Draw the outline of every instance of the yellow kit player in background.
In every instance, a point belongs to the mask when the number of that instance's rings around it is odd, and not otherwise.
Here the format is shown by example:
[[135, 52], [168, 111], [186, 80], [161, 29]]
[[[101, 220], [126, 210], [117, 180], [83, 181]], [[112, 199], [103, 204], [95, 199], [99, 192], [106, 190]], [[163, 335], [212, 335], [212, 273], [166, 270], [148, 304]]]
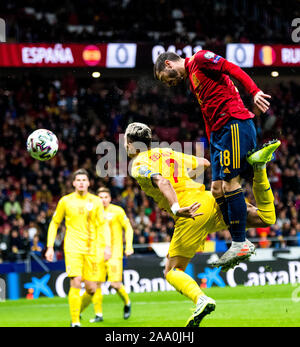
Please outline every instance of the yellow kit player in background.
[[[165, 270], [165, 278], [177, 291], [191, 299], [196, 305], [196, 309], [187, 322], [187, 326], [198, 326], [203, 318], [215, 309], [216, 302], [204, 294], [195, 280], [183, 271], [197, 251], [203, 250], [206, 238], [209, 233], [227, 229], [220, 209], [211, 192], [205, 190], [205, 186], [191, 178], [197, 178], [210, 164], [206, 159], [184, 154], [180, 152], [176, 152], [169, 148], [151, 148], [151, 141], [152, 137], [151, 130], [148, 126], [142, 123], [130, 123], [126, 130], [124, 142], [128, 156], [133, 159], [130, 171], [132, 177], [136, 179], [143, 191], [154, 199], [161, 209], [168, 211], [175, 220], [174, 232], [170, 243]], [[261, 165], [253, 165], [254, 171], [253, 191], [257, 207], [247, 204], [247, 227], [258, 227], [274, 224], [276, 219], [273, 194], [267, 177], [265, 164], [269, 159]]]
[[[66, 271], [70, 280], [70, 290], [68, 295], [72, 327], [80, 326], [80, 309], [82, 305], [87, 306], [97, 289], [97, 282], [100, 275], [100, 269], [97, 256], [97, 250], [101, 247], [106, 250], [104, 255], [107, 260], [111, 255], [110, 247], [111, 241], [111, 235], [108, 223], [105, 219], [104, 214], [104, 208], [101, 199], [97, 196], [88, 192], [89, 184], [89, 179], [88, 172], [84, 169], [79, 169], [73, 175], [73, 186], [75, 190], [73, 193], [63, 196], [59, 201], [48, 230], [47, 249], [45, 256], [48, 261], [53, 261], [54, 251], [53, 247], [59, 225], [65, 218], [66, 232], [64, 243], [64, 248]], [[84, 297], [80, 297], [81, 283], [83, 280], [85, 284], [86, 294]]]
[[89, 321], [95, 323], [103, 321], [102, 306], [102, 300], [101, 283], [106, 281], [110, 282], [110, 287], [114, 288], [124, 303], [124, 308], [123, 315], [124, 319], [129, 319], [131, 312], [131, 303], [127, 292], [122, 282], [123, 270], [123, 232], [124, 230], [125, 242], [125, 248], [124, 252], [127, 257], [134, 253], [132, 244], [133, 242], [133, 230], [129, 220], [125, 213], [124, 209], [121, 207], [111, 203], [111, 194], [109, 188], [102, 187], [98, 189], [97, 193], [104, 205], [104, 214], [110, 225], [111, 233], [111, 258], [107, 261], [101, 260], [100, 264], [101, 276], [99, 281], [97, 290], [92, 300], [94, 304], [95, 318]]

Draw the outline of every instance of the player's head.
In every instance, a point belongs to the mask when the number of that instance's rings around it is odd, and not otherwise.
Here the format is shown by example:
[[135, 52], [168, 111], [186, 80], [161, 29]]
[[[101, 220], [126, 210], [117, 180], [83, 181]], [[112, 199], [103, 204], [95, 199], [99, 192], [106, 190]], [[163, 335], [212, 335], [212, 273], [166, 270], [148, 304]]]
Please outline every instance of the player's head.
[[186, 76], [185, 66], [184, 64], [185, 60], [175, 53], [171, 52], [164, 52], [159, 55], [154, 65], [153, 74], [154, 72], [154, 78], [160, 81], [169, 86], [175, 86], [182, 81], [183, 81]]
[[73, 187], [74, 187], [76, 192], [80, 194], [84, 194], [87, 193], [89, 185], [90, 185], [89, 179], [89, 175], [87, 170], [82, 168], [80, 169], [79, 169], [73, 173]]
[[151, 147], [152, 133], [151, 129], [145, 124], [143, 123], [136, 122], [129, 124], [128, 127], [127, 126], [124, 137], [124, 143], [127, 153], [128, 156], [132, 158], [136, 156], [139, 152], [145, 151]]
[[109, 189], [105, 187], [101, 187], [97, 190], [97, 194], [101, 199], [104, 207], [108, 207], [111, 201], [111, 193]]

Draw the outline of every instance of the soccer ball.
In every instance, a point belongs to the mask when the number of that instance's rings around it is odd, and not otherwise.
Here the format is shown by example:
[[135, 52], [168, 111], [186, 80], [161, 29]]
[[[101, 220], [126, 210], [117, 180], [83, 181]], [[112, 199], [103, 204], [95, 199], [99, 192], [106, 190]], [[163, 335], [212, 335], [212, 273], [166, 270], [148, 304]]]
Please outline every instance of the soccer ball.
[[46, 129], [38, 129], [29, 135], [27, 139], [27, 150], [33, 158], [41, 161], [45, 161], [53, 158], [56, 154], [59, 146], [57, 137], [54, 133]]

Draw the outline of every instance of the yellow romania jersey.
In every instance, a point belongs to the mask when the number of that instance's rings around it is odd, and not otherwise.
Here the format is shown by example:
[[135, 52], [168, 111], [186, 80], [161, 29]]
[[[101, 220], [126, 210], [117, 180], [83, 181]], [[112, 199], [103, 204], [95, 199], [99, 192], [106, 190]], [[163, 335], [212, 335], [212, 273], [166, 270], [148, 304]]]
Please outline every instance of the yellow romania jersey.
[[63, 219], [65, 219], [66, 232], [64, 240], [64, 251], [66, 252], [96, 255], [96, 250], [106, 245], [110, 245], [111, 238], [109, 226], [104, 216], [104, 208], [101, 199], [96, 195], [89, 193], [83, 196], [82, 196], [75, 192], [62, 197], [59, 201], [48, 230], [48, 234], [47, 247], [53, 247], [55, 240], [58, 228]]
[[190, 194], [194, 192], [197, 193], [205, 191], [205, 186], [191, 179], [188, 172], [195, 169], [198, 165], [197, 158], [194, 156], [175, 151], [169, 148], [155, 148], [142, 152], [133, 160], [131, 170], [131, 176], [136, 179], [144, 192], [149, 196], [151, 196], [161, 209], [165, 210], [172, 214], [168, 201], [159, 190], [152, 185], [151, 177], [156, 174], [159, 174], [170, 181], [176, 193], [178, 200], [180, 206], [188, 206], [190, 199]]
[[125, 242], [125, 251], [133, 251], [132, 245], [133, 241], [133, 230], [129, 220], [123, 208], [119, 206], [113, 204], [109, 204], [109, 206], [104, 209], [105, 218], [107, 219], [110, 225], [111, 233], [111, 248], [112, 258], [123, 258], [123, 232], [124, 230]]
[[198, 165], [197, 157], [174, 151], [168, 148], [156, 148], [139, 153], [132, 163], [131, 176], [136, 179], [144, 192], [153, 198], [160, 208], [166, 210], [172, 215], [168, 201], [159, 190], [153, 186], [151, 178], [154, 174], [159, 174], [170, 181], [176, 193], [179, 205], [182, 207], [189, 206], [193, 203], [197, 202], [201, 204], [197, 212], [201, 212], [203, 215], [197, 216], [194, 220], [190, 218], [177, 217], [173, 215], [175, 222], [175, 226], [168, 253], [170, 257], [179, 256], [190, 258], [194, 256], [197, 251], [203, 251], [207, 234], [226, 228], [221, 212], [211, 192], [205, 190], [205, 186], [191, 179], [189, 173], [190, 169], [195, 170]]

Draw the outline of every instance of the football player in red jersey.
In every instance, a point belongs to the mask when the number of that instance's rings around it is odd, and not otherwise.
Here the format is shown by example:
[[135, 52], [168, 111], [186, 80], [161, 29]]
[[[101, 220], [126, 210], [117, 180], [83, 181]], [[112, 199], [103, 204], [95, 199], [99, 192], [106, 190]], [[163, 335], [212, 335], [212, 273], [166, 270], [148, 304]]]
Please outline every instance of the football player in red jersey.
[[169, 86], [175, 86], [189, 77], [191, 90], [199, 102], [205, 124], [207, 136], [209, 140], [212, 172], [212, 183], [211, 190], [222, 212], [224, 220], [228, 226], [232, 239], [232, 244], [230, 248], [215, 265], [227, 268], [237, 264], [242, 260], [248, 258], [254, 251], [254, 246], [246, 238], [246, 204], [240, 181], [241, 177], [246, 177], [251, 168], [247, 160], [247, 153], [256, 149], [256, 131], [252, 119], [255, 115], [245, 107], [237, 89], [230, 78], [232, 77], [239, 81], [248, 93], [253, 97], [254, 103], [262, 112], [266, 112], [270, 105], [268, 99], [272, 97], [260, 90], [249, 76], [238, 66], [228, 61], [215, 53], [205, 50], [200, 50], [190, 58], [182, 58], [174, 52], [166, 52], [159, 55], [154, 65], [154, 77]]

